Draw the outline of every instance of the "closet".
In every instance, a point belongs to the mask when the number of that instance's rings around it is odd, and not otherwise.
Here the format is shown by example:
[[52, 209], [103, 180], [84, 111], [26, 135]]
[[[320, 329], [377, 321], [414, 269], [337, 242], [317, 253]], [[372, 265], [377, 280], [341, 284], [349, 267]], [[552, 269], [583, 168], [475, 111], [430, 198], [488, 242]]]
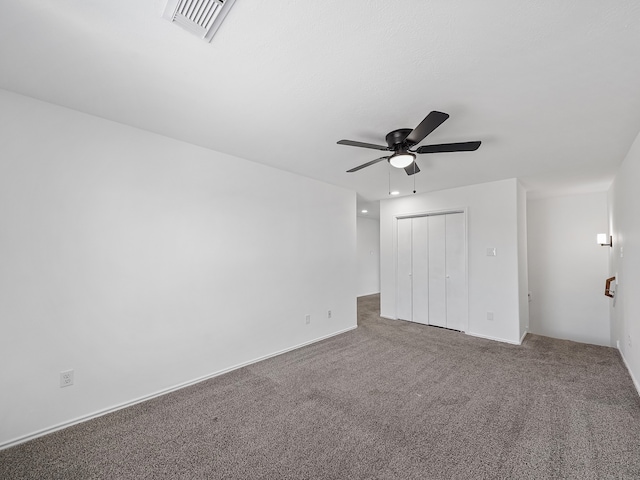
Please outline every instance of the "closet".
[[466, 330], [467, 320], [467, 312], [465, 218], [465, 212], [452, 212], [448, 213], [401, 218], [397, 219], [397, 318], [424, 324], [437, 326], [458, 330]]

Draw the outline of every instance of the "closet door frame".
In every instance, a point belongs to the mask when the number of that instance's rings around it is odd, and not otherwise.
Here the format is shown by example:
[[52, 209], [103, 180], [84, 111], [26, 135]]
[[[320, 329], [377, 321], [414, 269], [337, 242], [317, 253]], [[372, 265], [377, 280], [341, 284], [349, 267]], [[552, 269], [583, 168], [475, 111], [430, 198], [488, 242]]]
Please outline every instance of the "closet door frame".
[[395, 319], [398, 319], [398, 290], [399, 286], [398, 263], [398, 221], [403, 219], [462, 213], [464, 216], [464, 233], [463, 231], [464, 253], [464, 303], [463, 308], [465, 315], [462, 324], [462, 332], [468, 332], [469, 316], [468, 267], [468, 216], [467, 207], [461, 207], [459, 208], [452, 208], [440, 210], [435, 210], [394, 215], [393, 228], [393, 244], [394, 266], [394, 277], [396, 292], [395, 315]]

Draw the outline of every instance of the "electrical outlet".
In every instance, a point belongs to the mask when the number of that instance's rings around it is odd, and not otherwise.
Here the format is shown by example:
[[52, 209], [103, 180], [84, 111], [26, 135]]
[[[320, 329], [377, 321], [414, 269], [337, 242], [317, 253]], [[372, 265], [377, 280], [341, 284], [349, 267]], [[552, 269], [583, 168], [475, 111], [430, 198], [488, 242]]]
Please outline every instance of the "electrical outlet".
[[70, 386], [74, 384], [74, 370], [69, 370], [65, 371], [61, 371], [60, 374], [60, 388]]
[[306, 316], [305, 314], [305, 320], [306, 324], [310, 324], [311, 320], [311, 315], [307, 314]]
[[332, 311], [330, 310], [328, 310], [327, 314], [327, 318], [330, 319], [332, 318]]
[[632, 341], [631, 336], [632, 335], [628, 334], [627, 342], [629, 347], [633, 346], [632, 345]]
[[494, 316], [493, 312], [487, 312], [487, 319], [488, 321], [492, 321], [494, 320]]

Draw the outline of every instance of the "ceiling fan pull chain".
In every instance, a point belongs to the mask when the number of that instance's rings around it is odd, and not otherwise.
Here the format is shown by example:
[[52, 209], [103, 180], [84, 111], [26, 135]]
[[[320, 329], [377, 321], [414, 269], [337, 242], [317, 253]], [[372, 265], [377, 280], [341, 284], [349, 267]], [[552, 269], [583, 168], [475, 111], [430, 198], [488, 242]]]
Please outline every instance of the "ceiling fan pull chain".
[[414, 172], [413, 177], [413, 192], [415, 195], [416, 191], [416, 174], [415, 176], [416, 170], [416, 162], [414, 161], [413, 165], [414, 169], [413, 167]]

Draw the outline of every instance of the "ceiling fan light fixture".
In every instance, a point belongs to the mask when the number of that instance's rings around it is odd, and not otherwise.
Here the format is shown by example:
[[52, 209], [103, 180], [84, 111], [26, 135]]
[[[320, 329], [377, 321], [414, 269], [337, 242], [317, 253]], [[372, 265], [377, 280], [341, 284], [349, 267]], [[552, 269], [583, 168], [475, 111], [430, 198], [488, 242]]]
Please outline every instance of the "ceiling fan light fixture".
[[407, 152], [398, 152], [393, 155], [388, 159], [391, 165], [397, 168], [404, 168], [412, 164], [416, 157], [414, 154]]

